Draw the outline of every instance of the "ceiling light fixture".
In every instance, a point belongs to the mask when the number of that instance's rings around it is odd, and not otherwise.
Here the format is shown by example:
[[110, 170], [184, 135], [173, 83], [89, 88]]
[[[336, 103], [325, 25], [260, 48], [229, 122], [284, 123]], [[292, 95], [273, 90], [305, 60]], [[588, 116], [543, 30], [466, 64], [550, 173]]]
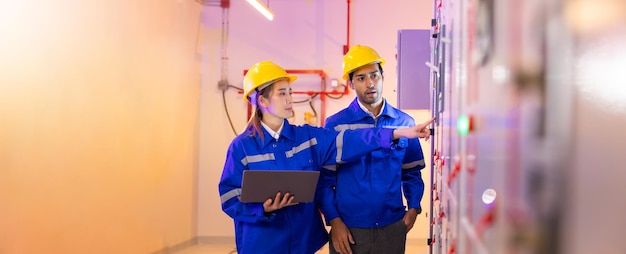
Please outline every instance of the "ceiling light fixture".
[[257, 0], [247, 0], [248, 4], [249, 3], [256, 9], [264, 16], [270, 21], [274, 19], [274, 13], [266, 6]]

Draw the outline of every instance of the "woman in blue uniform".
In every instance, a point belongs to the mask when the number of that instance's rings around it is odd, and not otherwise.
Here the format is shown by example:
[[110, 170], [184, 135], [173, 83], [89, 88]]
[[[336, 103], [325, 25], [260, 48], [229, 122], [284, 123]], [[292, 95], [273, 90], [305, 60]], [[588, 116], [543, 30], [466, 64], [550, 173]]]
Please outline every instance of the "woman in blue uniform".
[[428, 137], [430, 133], [427, 127], [434, 119], [414, 127], [401, 129], [371, 129], [349, 130], [338, 132], [308, 125], [300, 126], [291, 125], [286, 119], [292, 116], [292, 100], [290, 84], [298, 77], [286, 73], [283, 68], [269, 61], [263, 61], [252, 66], [244, 77], [244, 100], [255, 106], [254, 112], [244, 132], [236, 137], [229, 146], [221, 179], [218, 185], [223, 211], [234, 219], [237, 250], [239, 254], [255, 253], [312, 254], [321, 248], [328, 240], [328, 235], [315, 202], [305, 203], [295, 203], [289, 193], [278, 193], [274, 199], [269, 199], [263, 203], [243, 203], [239, 201], [243, 171], [248, 170], [289, 169], [318, 170], [324, 165], [329, 165], [356, 160], [367, 153], [380, 148], [389, 148], [398, 138], [409, 138]]

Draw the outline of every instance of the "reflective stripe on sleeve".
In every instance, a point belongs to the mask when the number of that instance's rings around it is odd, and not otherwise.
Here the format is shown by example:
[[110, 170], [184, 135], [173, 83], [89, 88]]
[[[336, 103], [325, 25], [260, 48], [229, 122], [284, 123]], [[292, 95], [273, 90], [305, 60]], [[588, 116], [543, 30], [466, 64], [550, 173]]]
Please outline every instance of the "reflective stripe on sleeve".
[[369, 128], [373, 128], [376, 126], [372, 124], [341, 124], [336, 126], [335, 125], [334, 130], [337, 131], [352, 130]]
[[387, 126], [382, 126], [382, 128], [393, 129], [397, 129], [408, 128], [411, 126], [399, 126], [385, 125]]
[[321, 166], [324, 168], [331, 171], [336, 171], [337, 169], [337, 165], [327, 165], [325, 166]]
[[304, 142], [296, 147], [292, 148], [290, 151], [284, 152], [286, 153], [286, 157], [289, 158], [293, 157], [294, 155], [295, 154], [301, 151], [308, 149], [317, 144], [317, 140], [316, 138], [312, 138], [307, 141]]
[[402, 169], [406, 169], [413, 168], [419, 166], [425, 166], [425, 161], [423, 160], [418, 160], [420, 161], [416, 161], [408, 163], [402, 164]]
[[265, 161], [271, 160], [275, 160], [275, 157], [273, 153], [269, 153], [265, 154], [261, 154], [257, 155], [249, 156], [244, 157], [241, 161], [241, 163], [245, 166], [249, 163]]
[[336, 163], [345, 163], [340, 159], [342, 158], [343, 148], [343, 140], [345, 132], [345, 130], [341, 130], [337, 136], [336, 139], [336, 148], [337, 152]]
[[241, 195], [241, 188], [236, 188], [220, 196], [220, 199], [222, 204], [231, 199], [232, 198], [236, 197]]

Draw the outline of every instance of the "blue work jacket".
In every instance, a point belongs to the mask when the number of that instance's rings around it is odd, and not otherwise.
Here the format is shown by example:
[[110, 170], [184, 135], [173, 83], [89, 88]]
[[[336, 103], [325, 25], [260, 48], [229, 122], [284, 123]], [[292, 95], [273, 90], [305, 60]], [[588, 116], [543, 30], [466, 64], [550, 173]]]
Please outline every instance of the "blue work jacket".
[[320, 170], [322, 165], [358, 160], [362, 156], [376, 149], [389, 148], [392, 144], [393, 131], [388, 129], [364, 129], [356, 131], [334, 131], [308, 125], [300, 126], [291, 125], [285, 120], [279, 139], [274, 139], [263, 127], [264, 137], [263, 141], [259, 136], [251, 136], [249, 132], [245, 132], [234, 139], [229, 146], [221, 179], [218, 187], [223, 211], [234, 219], [237, 250], [239, 254], [251, 253], [311, 254], [320, 249], [329, 239], [323, 223], [319, 209], [315, 202], [303, 203], [282, 208], [266, 216], [261, 203], [241, 203], [240, 198], [243, 170], [272, 170], [299, 169], [309, 171]]
[[[406, 208], [403, 202], [402, 193], [407, 200], [408, 208], [421, 208], [420, 204], [424, 191], [424, 183], [420, 172], [425, 166], [423, 153], [418, 139], [399, 139], [389, 148], [373, 151], [359, 160], [325, 168], [321, 173], [318, 194], [320, 198], [320, 207], [325, 217], [327, 223], [339, 216], [348, 227], [365, 228], [374, 228], [387, 226], [403, 218]], [[361, 109], [356, 98], [348, 107], [327, 118], [325, 125], [327, 129], [340, 130], [370, 128], [389, 128], [393, 129], [407, 127], [415, 125], [414, 119], [409, 115], [389, 105], [385, 99], [381, 114], [376, 118]]]

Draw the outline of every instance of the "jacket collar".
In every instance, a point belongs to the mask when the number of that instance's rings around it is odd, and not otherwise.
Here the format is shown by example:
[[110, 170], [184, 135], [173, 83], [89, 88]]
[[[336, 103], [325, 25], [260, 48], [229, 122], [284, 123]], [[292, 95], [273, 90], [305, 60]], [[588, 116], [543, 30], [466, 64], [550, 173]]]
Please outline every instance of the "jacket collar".
[[[349, 113], [346, 117], [346, 121], [360, 121], [364, 119], [373, 118], [369, 113], [364, 111], [360, 106], [357, 97], [351, 103], [348, 108]], [[392, 118], [398, 118], [398, 115], [390, 104], [388, 104], [387, 100], [383, 98], [383, 104], [382, 110], [379, 117], [386, 116]]]
[[[295, 140], [296, 133], [295, 128], [295, 126], [291, 125], [285, 118], [282, 129], [279, 136], [279, 140], [283, 138], [285, 138], [291, 140]], [[264, 147], [270, 144], [274, 139], [270, 133], [264, 128], [262, 128], [264, 134], [264, 138], [262, 141], [259, 136], [255, 136], [255, 138], [259, 144], [263, 147]]]

